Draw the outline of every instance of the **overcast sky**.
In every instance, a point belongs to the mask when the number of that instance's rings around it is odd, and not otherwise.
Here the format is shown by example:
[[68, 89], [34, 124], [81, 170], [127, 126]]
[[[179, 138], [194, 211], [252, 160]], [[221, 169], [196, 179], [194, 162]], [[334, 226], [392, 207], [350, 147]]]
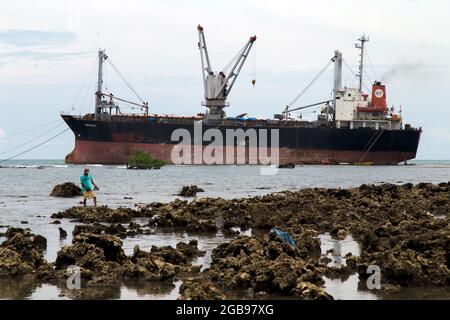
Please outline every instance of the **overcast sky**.
[[[229, 97], [231, 105], [226, 112], [231, 116], [246, 112], [251, 116], [268, 118], [281, 111], [306, 85], [331, 58], [335, 49], [341, 50], [346, 62], [356, 71], [358, 52], [353, 45], [362, 32], [370, 37], [365, 82], [382, 79], [387, 83], [388, 104], [402, 107], [405, 122], [424, 128], [417, 159], [450, 159], [450, 121], [448, 97], [450, 86], [450, 2], [444, 0], [404, 1], [298, 1], [271, 0], [183, 1], [132, 0], [128, 1], [66, 1], [62, 0], [12, 1], [0, 0], [0, 158], [6, 158], [35, 145], [65, 128], [65, 123], [55, 129], [61, 110], [79, 114], [93, 111], [96, 55], [98, 48], [105, 48], [113, 62], [141, 96], [150, 103], [150, 112], [189, 115], [204, 111], [200, 104], [203, 97], [196, 25], [204, 25], [206, 38], [214, 70], [221, 70], [252, 35], [258, 36], [254, 49]], [[61, 159], [73, 149], [74, 135], [69, 131], [53, 141], [27, 154], [21, 158]], [[329, 99], [332, 87], [332, 72], [331, 67], [296, 104], [300, 105]], [[106, 65], [106, 87], [117, 96], [133, 99], [133, 94]], [[356, 83], [355, 77], [346, 69], [343, 82], [349, 87]], [[42, 128], [10, 138], [6, 136], [52, 122]], [[315, 117], [312, 109], [302, 115], [307, 118]], [[250, 85], [254, 73], [257, 86]]]

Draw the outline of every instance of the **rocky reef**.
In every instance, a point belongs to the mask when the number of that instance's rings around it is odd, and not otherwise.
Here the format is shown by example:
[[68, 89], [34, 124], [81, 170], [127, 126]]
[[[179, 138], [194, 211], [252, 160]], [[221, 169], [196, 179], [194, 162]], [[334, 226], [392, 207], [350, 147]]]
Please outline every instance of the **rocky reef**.
[[[262, 229], [277, 227], [288, 231], [297, 236], [306, 230], [310, 230], [320, 233], [328, 232], [336, 238], [344, 238], [350, 233], [361, 245], [361, 257], [348, 257], [348, 264], [340, 268], [328, 267], [325, 262], [316, 264], [315, 274], [322, 272], [328, 276], [339, 277], [358, 272], [362, 280], [368, 277], [367, 268], [371, 265], [379, 265], [382, 275], [383, 287], [442, 286], [450, 286], [450, 230], [448, 219], [450, 212], [450, 183], [433, 184], [422, 183], [415, 186], [411, 184], [397, 185], [390, 184], [374, 185], [362, 185], [358, 188], [346, 189], [327, 189], [321, 188], [307, 189], [296, 192], [285, 192], [247, 199], [230, 200], [216, 199], [209, 200], [216, 214], [220, 214], [224, 222], [224, 228], [234, 227]], [[213, 260], [211, 268], [204, 272], [205, 282], [190, 281], [183, 287], [182, 298], [202, 298], [195, 294], [203, 291], [189, 288], [199, 282], [204, 287], [210, 278], [211, 288], [232, 289], [238, 279], [245, 284], [243, 288], [252, 288], [257, 297], [259, 288], [254, 282], [256, 274], [238, 273], [242, 268], [242, 262], [237, 263], [232, 254], [228, 254], [228, 258]], [[319, 293], [320, 282], [309, 282], [319, 288], [311, 288], [308, 283], [294, 285], [292, 281], [287, 287], [292, 293], [307, 295], [312, 292]], [[277, 292], [286, 293], [281, 287], [269, 287], [265, 289], [270, 294]], [[299, 248], [304, 248], [305, 243], [299, 240]], [[295, 266], [295, 260], [288, 263]], [[239, 254], [246, 250], [239, 250]]]
[[74, 265], [80, 267], [81, 276], [87, 286], [106, 285], [115, 285], [126, 279], [142, 279], [148, 281], [171, 281], [178, 275], [183, 273], [198, 272], [199, 268], [190, 264], [191, 259], [205, 253], [197, 249], [197, 241], [186, 243], [179, 242], [176, 249], [169, 246], [163, 247], [152, 247], [150, 251], [143, 251], [137, 245], [131, 257], [126, 256], [122, 248], [122, 243], [120, 239], [114, 236], [106, 234], [80, 233], [73, 238], [72, 245], [63, 247], [57, 254], [55, 265], [59, 278], [64, 278], [68, 267]]
[[[137, 204], [135, 208], [75, 207], [51, 215], [55, 219], [69, 219], [81, 223], [74, 227], [72, 244], [59, 250], [53, 269], [42, 257], [46, 239], [32, 234], [28, 230], [9, 228], [4, 235], [7, 239], [0, 246], [0, 276], [14, 276], [26, 274], [35, 274], [45, 278], [65, 279], [68, 265], [79, 265], [83, 279], [88, 286], [110, 285], [133, 279], [170, 283], [177, 279], [183, 280], [180, 290], [180, 299], [225, 299], [234, 297], [234, 292], [238, 291], [252, 298], [261, 299], [278, 296], [302, 299], [333, 299], [324, 288], [323, 276], [344, 278], [357, 272], [361, 280], [368, 278], [367, 270], [370, 265], [380, 266], [383, 289], [393, 291], [406, 287], [450, 286], [450, 182], [441, 183], [363, 185], [356, 188], [314, 188], [274, 193], [256, 197], [227, 200], [220, 198], [195, 198], [191, 201], [176, 199], [168, 203]], [[241, 230], [252, 228], [253, 236], [239, 236], [216, 247], [212, 253], [210, 265], [205, 269], [191, 263], [193, 259], [203, 254], [196, 241], [178, 243], [175, 247], [151, 247], [148, 251], [136, 246], [131, 256], [125, 256], [120, 239], [139, 234], [151, 234], [157, 228], [173, 228], [192, 233], [215, 233], [220, 230], [223, 234], [234, 235], [237, 227]], [[319, 234], [328, 233], [336, 239], [344, 239], [350, 234], [360, 245], [361, 252], [359, 256], [346, 255], [346, 264], [341, 267], [329, 266], [329, 259], [321, 255]], [[297, 241], [297, 246], [289, 246], [273, 235], [269, 235], [270, 228], [278, 228], [287, 232]], [[139, 217], [146, 221], [141, 225], [132, 220]]]
[[88, 207], [76, 206], [54, 214], [50, 217], [54, 219], [69, 218], [75, 221], [85, 223], [105, 222], [112, 223], [130, 223], [133, 217], [142, 216], [134, 210], [129, 208], [123, 208], [113, 209], [106, 206], [92, 207]]
[[65, 183], [56, 185], [51, 192], [50, 195], [56, 197], [68, 197], [66, 198], [81, 196], [81, 188], [73, 183], [71, 182], [67, 182]]
[[0, 277], [14, 277], [32, 274], [43, 279], [47, 278], [52, 272], [52, 267], [44, 260], [43, 252], [46, 248], [47, 244], [47, 240], [42, 236], [32, 234], [28, 229], [14, 228], [11, 227], [7, 229], [5, 234], [6, 240], [0, 244]]
[[191, 278], [186, 280], [180, 289], [180, 299], [222, 299], [226, 297], [226, 293], [235, 290], [250, 290], [253, 297], [266, 297], [270, 295], [294, 296], [300, 299], [334, 299], [321, 287], [324, 283], [322, 276], [323, 271], [318, 261], [318, 255], [320, 255], [320, 243], [313, 232], [306, 229], [303, 233], [296, 235], [297, 241], [302, 244], [298, 247], [292, 247], [282, 242], [278, 238], [266, 236], [262, 238], [240, 236], [227, 243], [220, 245], [213, 251], [211, 266], [199, 275], [198, 279]]
[[[362, 251], [361, 257], [354, 259], [353, 270], [359, 270], [361, 276], [366, 277], [365, 269], [372, 264], [380, 265], [385, 280], [395, 284], [406, 286], [421, 285], [450, 285], [449, 248], [449, 232], [448, 217], [450, 210], [450, 183], [433, 184], [422, 183], [415, 186], [411, 184], [397, 185], [392, 184], [372, 185], [362, 185], [358, 188], [342, 189], [311, 188], [293, 192], [287, 191], [258, 197], [227, 200], [219, 198], [197, 198], [190, 202], [177, 199], [169, 203], [154, 203], [139, 206], [135, 209], [122, 208], [112, 209], [106, 207], [92, 208], [75, 207], [54, 215], [54, 218], [73, 218], [81, 222], [130, 222], [133, 217], [149, 217], [148, 227], [178, 227], [190, 232], [215, 232], [219, 229], [229, 232], [232, 227], [262, 229], [277, 227], [298, 235], [305, 229], [322, 232], [329, 232], [334, 236], [344, 238], [348, 234], [352, 234], [355, 239], [361, 243]], [[123, 229], [122, 237], [127, 233]]]
[[192, 185], [188, 186], [183, 186], [179, 193], [178, 194], [179, 196], [188, 197], [194, 197], [200, 192], [204, 192], [204, 189], [201, 188], [195, 185]]

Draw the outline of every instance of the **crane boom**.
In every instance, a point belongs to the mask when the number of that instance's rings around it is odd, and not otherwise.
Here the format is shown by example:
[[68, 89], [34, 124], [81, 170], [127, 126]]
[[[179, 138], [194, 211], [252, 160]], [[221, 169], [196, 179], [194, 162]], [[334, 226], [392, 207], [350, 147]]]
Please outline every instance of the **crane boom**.
[[225, 77], [225, 82], [220, 90], [224, 90], [226, 85], [227, 85], [227, 82], [231, 80], [231, 82], [229, 85], [227, 90], [226, 95], [228, 95], [232, 88], [245, 62], [249, 54], [254, 42], [256, 41], [256, 36], [252, 36], [247, 42], [240, 54], [238, 55], [235, 63], [231, 68], [231, 70], [226, 78]]
[[204, 85], [206, 92], [206, 79], [208, 75], [212, 72], [211, 67], [209, 56], [204, 35], [203, 28], [200, 24], [197, 27], [199, 34], [199, 40], [198, 45], [200, 52], [201, 57], [202, 73], [202, 77]]
[[332, 100], [327, 100], [325, 101], [324, 101], [308, 105], [294, 108], [292, 109], [285, 109], [283, 112], [283, 114], [287, 114], [287, 113], [304, 109], [320, 105], [328, 103], [334, 101]]

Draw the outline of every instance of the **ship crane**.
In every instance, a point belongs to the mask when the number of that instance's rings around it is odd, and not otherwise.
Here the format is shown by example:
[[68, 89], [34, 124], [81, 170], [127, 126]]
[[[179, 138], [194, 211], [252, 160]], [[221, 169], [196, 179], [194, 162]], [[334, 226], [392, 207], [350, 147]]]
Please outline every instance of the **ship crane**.
[[[105, 50], [98, 50], [98, 71], [97, 90], [95, 94], [95, 119], [107, 119], [112, 113], [112, 109], [115, 109], [116, 113], [121, 113], [118, 105], [114, 101], [114, 100], [123, 102], [131, 105], [139, 108], [144, 111], [145, 115], [148, 115], [148, 102], [144, 102], [143, 100], [123, 76], [112, 62], [110, 58], [106, 55]], [[111, 93], [103, 93], [103, 65], [106, 60], [109, 63], [120, 77], [141, 102], [142, 103], [136, 103], [122, 98], [116, 97]], [[103, 99], [108, 97], [108, 100]]]
[[[281, 115], [281, 119], [287, 120], [291, 112], [297, 111], [321, 105], [326, 105], [327, 117], [327, 122], [330, 115], [328, 111], [333, 110], [333, 114], [331, 115], [332, 117], [334, 113], [334, 109], [336, 102], [336, 91], [341, 89], [342, 83], [342, 55], [339, 51], [335, 51], [335, 55], [331, 58], [319, 72], [306, 86], [284, 109]], [[334, 81], [334, 95], [333, 100], [328, 100], [317, 103], [307, 105], [293, 108], [293, 106], [309, 89], [323, 74], [328, 68], [333, 62], [335, 66]], [[330, 105], [331, 102], [333, 102], [332, 107]]]
[[212, 70], [210, 59], [205, 39], [204, 31], [202, 26], [198, 24], [197, 31], [198, 29], [199, 39], [198, 46], [200, 51], [205, 101], [201, 104], [208, 108], [209, 112], [205, 115], [204, 120], [207, 123], [216, 124], [220, 123], [225, 115], [224, 108], [229, 105], [226, 100], [249, 54], [254, 42], [256, 41], [256, 36], [251, 36], [244, 46], [227, 66], [221, 71], [217, 73]]

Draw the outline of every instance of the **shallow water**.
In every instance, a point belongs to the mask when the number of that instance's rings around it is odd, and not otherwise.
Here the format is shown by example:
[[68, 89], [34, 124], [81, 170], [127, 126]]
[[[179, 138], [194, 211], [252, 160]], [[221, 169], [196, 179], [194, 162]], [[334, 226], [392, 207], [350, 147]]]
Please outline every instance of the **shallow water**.
[[[352, 187], [367, 183], [379, 184], [385, 182], [401, 184], [406, 183], [431, 182], [436, 183], [450, 180], [450, 161], [444, 162], [419, 162], [415, 166], [299, 166], [294, 169], [282, 169], [274, 176], [261, 175], [259, 166], [167, 166], [159, 170], [127, 170], [122, 166], [105, 166], [91, 165], [92, 176], [101, 189], [98, 193], [99, 205], [106, 204], [112, 207], [123, 206], [132, 206], [136, 203], [165, 202], [175, 199], [175, 195], [183, 185], [197, 184], [206, 190], [198, 196], [233, 198], [261, 195], [282, 190], [295, 190], [311, 187]], [[50, 214], [79, 204], [80, 198], [67, 199], [50, 197], [49, 194], [54, 185], [68, 181], [77, 183], [83, 166], [65, 165], [62, 161], [24, 160], [1, 163], [0, 174], [2, 181], [0, 185], [0, 225], [27, 228], [47, 238], [48, 246], [45, 254], [47, 261], [54, 261], [58, 250], [63, 246], [71, 243], [71, 232], [75, 224], [63, 218], [60, 225], [51, 224]], [[192, 263], [206, 265], [210, 262], [210, 253], [215, 246], [229, 239], [221, 234], [196, 236], [160, 229], [156, 229], [154, 234], [129, 237], [123, 241], [124, 251], [130, 255], [135, 245], [139, 245], [143, 250], [149, 250], [151, 246], [174, 245], [180, 241], [188, 241], [195, 238], [199, 241], [199, 248], [208, 253]], [[178, 294], [178, 287], [142, 284], [128, 284], [118, 288], [105, 288], [92, 293], [94, 297], [117, 299], [155, 299], [160, 298], [175, 299]], [[45, 284], [36, 284], [29, 281], [8, 284], [3, 280], [0, 284], [0, 298], [53, 299], [75, 298], [62, 287]], [[352, 277], [340, 284], [337, 280], [326, 280], [327, 289], [335, 297], [341, 299], [391, 298], [396, 295], [385, 296], [375, 295], [358, 289], [357, 275], [356, 280]], [[323, 248], [327, 246], [338, 246], [341, 254], [336, 254], [332, 263], [340, 264], [345, 263], [344, 257], [348, 250], [354, 255], [360, 254], [353, 240], [349, 238], [338, 244], [331, 237], [323, 236], [322, 241]], [[68, 238], [61, 240], [59, 239], [59, 226], [68, 231]], [[414, 297], [418, 294], [412, 291], [403, 293], [407, 297]], [[2, 227], [0, 233], [7, 229]], [[445, 296], [450, 299], [450, 293]]]
[[[329, 233], [318, 235], [321, 242], [321, 254], [331, 259], [329, 266], [339, 267], [346, 264], [345, 256], [350, 253], [354, 256], [359, 256], [361, 251], [359, 243], [353, 239], [352, 235], [348, 235], [345, 239], [334, 239]], [[358, 274], [355, 273], [344, 279], [331, 279], [324, 276], [326, 291], [332, 295], [335, 299], [350, 300], [370, 300], [379, 299], [376, 293], [368, 291], [363, 291], [358, 289], [359, 283], [360, 283]], [[328, 250], [334, 250], [331, 252]]]
[[[333, 239], [329, 233], [318, 235], [321, 242], [321, 253], [326, 256], [332, 260], [328, 265], [333, 266], [339, 267], [346, 264], [345, 256], [348, 254], [352, 254], [354, 256], [360, 256], [361, 249], [358, 243], [353, 239], [352, 235], [348, 235], [345, 239]], [[333, 252], [327, 253], [328, 250], [334, 250]]]
[[[178, 280], [173, 283], [154, 283], [150, 284], [142, 281], [128, 282], [119, 286], [113, 286], [97, 288], [95, 287], [82, 289], [84, 294], [83, 299], [121, 299], [125, 300], [148, 299], [154, 300], [165, 299], [177, 299], [178, 293], [182, 281]], [[37, 282], [32, 279], [23, 278], [21, 279], [0, 279], [0, 299], [17, 299], [40, 300], [57, 300], [80, 299], [77, 290], [68, 290], [64, 282], [55, 285], [46, 283], [41, 283]]]
[[[339, 278], [335, 279], [324, 277], [326, 291], [332, 295], [334, 299], [347, 300], [354, 300], [403, 299], [419, 300], [430, 299], [450, 299], [450, 287], [420, 287], [402, 288], [399, 292], [391, 293], [377, 290], [369, 289], [365, 280], [360, 280], [358, 274], [356, 273], [343, 279]], [[359, 256], [361, 251], [360, 245], [349, 235], [344, 239], [337, 239], [333, 238], [327, 233], [318, 236], [321, 241], [321, 252], [323, 256], [326, 256], [332, 260], [328, 265], [338, 267], [346, 264], [346, 260], [344, 256], [349, 253], [355, 256]], [[333, 253], [327, 253], [329, 249], [334, 249]]]

